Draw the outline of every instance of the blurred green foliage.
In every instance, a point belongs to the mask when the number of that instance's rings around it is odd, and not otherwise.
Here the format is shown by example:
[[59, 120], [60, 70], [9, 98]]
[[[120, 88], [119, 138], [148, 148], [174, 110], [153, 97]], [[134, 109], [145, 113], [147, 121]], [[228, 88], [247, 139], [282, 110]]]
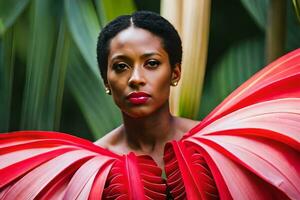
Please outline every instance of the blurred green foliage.
[[[102, 136], [121, 122], [120, 113], [112, 101], [111, 97], [105, 94], [96, 61], [96, 43], [98, 34], [101, 29], [108, 21], [121, 14], [131, 13], [135, 10], [151, 10], [159, 13], [160, 0], [138, 0], [41, 0], [0, 0], [0, 132], [28, 129], [51, 130], [66, 132], [93, 140]], [[230, 0], [226, 1], [212, 1], [211, 26], [207, 66], [203, 97], [199, 113], [198, 119], [202, 118], [240, 84], [265, 65], [264, 46], [269, 0]], [[291, 1], [287, 1], [287, 27], [283, 27], [287, 32], [285, 52], [300, 47], [300, 27]]]
[[[266, 30], [268, 26], [268, 14], [270, 7], [271, 0], [242, 0], [238, 1], [212, 1], [211, 28], [211, 33], [208, 52], [208, 58], [207, 69], [205, 77], [203, 96], [198, 117], [200, 119], [204, 117], [235, 89], [257, 71], [268, 64], [265, 57], [266, 51]], [[283, 39], [285, 43], [284, 53], [300, 47], [300, 25], [298, 21], [294, 10], [292, 1], [285, 1], [287, 5], [286, 16], [286, 24], [279, 24], [283, 30], [284, 28], [287, 36]]]
[[[45, 0], [1, 1], [0, 9], [2, 25], [1, 30], [1, 65], [0, 70], [1, 90], [0, 97], [1, 121], [0, 132], [15, 130], [53, 130], [70, 132], [74, 134], [78, 131], [83, 134], [76, 134], [91, 139], [100, 137], [120, 123], [120, 115], [111, 98], [105, 95], [96, 59], [96, 47], [97, 37], [102, 26], [115, 16], [126, 13], [131, 13], [136, 9], [133, 1], [129, 0], [85, 0], [67, 0], [61, 1]], [[69, 118], [70, 131], [65, 127], [63, 118]], [[83, 116], [80, 122], [76, 119], [78, 114]], [[84, 127], [80, 127], [79, 123], [86, 123]], [[68, 108], [70, 101], [72, 106]], [[66, 108], [71, 110], [65, 111]]]

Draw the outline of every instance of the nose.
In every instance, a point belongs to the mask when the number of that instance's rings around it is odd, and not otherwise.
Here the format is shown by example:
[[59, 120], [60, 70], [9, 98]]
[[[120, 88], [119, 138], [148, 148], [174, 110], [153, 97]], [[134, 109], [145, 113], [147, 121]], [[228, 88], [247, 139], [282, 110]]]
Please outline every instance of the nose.
[[134, 67], [133, 71], [132, 72], [131, 76], [128, 82], [129, 86], [133, 88], [137, 88], [137, 87], [145, 85], [146, 81], [144, 77], [143, 71], [144, 70], [139, 67]]

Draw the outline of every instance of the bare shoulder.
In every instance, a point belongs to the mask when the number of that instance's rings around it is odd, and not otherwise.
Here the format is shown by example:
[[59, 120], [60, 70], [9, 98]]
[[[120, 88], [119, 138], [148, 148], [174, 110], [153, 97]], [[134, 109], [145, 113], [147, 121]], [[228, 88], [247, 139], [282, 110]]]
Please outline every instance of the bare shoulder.
[[176, 123], [179, 129], [180, 129], [184, 132], [187, 132], [193, 128], [201, 122], [199, 121], [190, 119], [181, 117], [176, 117]]
[[103, 148], [110, 149], [110, 147], [117, 144], [121, 139], [121, 135], [122, 125], [114, 129], [101, 138], [95, 141], [94, 144], [99, 146]]

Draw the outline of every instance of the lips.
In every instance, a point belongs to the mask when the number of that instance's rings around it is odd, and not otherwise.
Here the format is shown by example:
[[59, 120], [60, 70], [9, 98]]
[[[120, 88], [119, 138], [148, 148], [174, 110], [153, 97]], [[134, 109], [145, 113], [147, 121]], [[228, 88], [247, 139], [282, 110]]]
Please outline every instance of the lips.
[[146, 103], [150, 96], [150, 95], [144, 92], [134, 92], [130, 93], [127, 97], [127, 99], [133, 104], [142, 104]]

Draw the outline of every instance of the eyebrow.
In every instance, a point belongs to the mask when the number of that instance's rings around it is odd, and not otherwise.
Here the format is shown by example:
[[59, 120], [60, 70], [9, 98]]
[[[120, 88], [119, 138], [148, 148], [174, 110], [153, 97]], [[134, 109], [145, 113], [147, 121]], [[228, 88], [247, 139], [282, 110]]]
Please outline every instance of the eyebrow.
[[118, 59], [128, 59], [128, 57], [122, 54], [120, 54], [113, 56], [111, 59], [112, 61]]
[[[119, 59], [129, 59], [130, 57], [123, 54], [118, 54], [114, 56], [110, 59], [112, 60]], [[162, 56], [160, 53], [156, 52], [148, 52], [150, 53], [146, 53], [141, 56], [141, 58], [145, 58], [150, 57], [154, 55]]]
[[160, 53], [156, 52], [148, 52], [150, 53], [146, 53], [141, 56], [143, 58], [151, 57], [151, 56], [155, 55], [162, 56]]

